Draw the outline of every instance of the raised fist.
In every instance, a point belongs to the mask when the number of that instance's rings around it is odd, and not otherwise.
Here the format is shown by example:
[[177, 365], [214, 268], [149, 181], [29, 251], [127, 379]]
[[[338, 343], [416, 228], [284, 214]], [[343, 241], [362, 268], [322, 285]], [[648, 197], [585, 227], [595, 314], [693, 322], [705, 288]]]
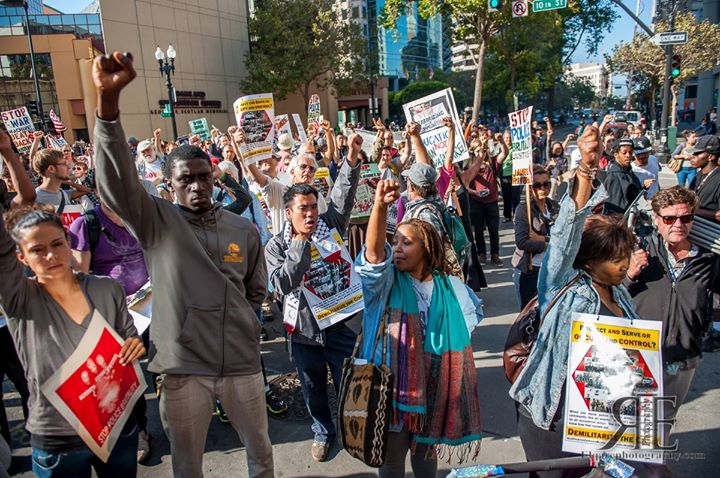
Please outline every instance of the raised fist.
[[400, 184], [396, 181], [392, 179], [378, 181], [376, 189], [375, 202], [386, 205], [392, 204], [394, 202], [400, 197]]
[[94, 60], [92, 73], [93, 79], [97, 92], [102, 95], [118, 96], [121, 90], [135, 78], [136, 72], [133, 66], [133, 58], [130, 52], [123, 53], [116, 51], [111, 54], [100, 55]]
[[452, 118], [448, 116], [445, 117], [441, 119], [444, 126], [450, 129], [452, 129], [454, 128], [454, 124]]
[[160, 128], [153, 130], [153, 137], [155, 138], [159, 138], [161, 134], [161, 130]]
[[354, 133], [348, 138], [348, 142], [349, 148], [354, 152], [358, 154], [360, 150], [363, 142], [363, 138], [358, 134]]
[[600, 150], [599, 152], [600, 145], [598, 128], [591, 126], [586, 126], [581, 136], [578, 140], [578, 145], [581, 155], [581, 160], [584, 165], [590, 168], [596, 168], [599, 162]]

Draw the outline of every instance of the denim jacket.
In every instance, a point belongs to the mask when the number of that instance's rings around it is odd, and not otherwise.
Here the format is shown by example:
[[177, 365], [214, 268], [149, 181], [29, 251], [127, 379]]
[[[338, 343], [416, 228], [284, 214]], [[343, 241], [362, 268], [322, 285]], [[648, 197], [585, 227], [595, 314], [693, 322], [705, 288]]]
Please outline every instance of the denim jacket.
[[[535, 425], [548, 430], [560, 405], [561, 393], [566, 380], [569, 342], [573, 312], [597, 314], [600, 308], [600, 298], [591, 284], [590, 275], [573, 268], [573, 263], [579, 249], [585, 220], [594, 208], [606, 198], [607, 193], [601, 185], [581, 210], [576, 211], [574, 201], [567, 193], [562, 200], [558, 217], [551, 230], [549, 243], [538, 278], [538, 296], [540, 312], [544, 313], [545, 309], [562, 287], [580, 272], [582, 277], [561, 297], [544, 319], [540, 328], [537, 340], [532, 349], [524, 368], [511, 388], [508, 394], [528, 411]], [[639, 319], [634, 311], [631, 297], [623, 285], [611, 287], [614, 299], [630, 319]], [[567, 190], [572, 191], [572, 181]]]

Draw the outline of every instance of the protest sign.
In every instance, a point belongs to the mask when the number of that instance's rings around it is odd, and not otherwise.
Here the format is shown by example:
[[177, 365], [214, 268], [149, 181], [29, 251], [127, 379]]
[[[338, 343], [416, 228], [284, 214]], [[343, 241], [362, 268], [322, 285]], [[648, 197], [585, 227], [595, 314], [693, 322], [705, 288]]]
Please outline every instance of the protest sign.
[[[577, 313], [573, 315], [569, 348], [564, 417], [563, 451], [583, 454], [603, 451], [633, 460], [657, 463], [663, 462], [661, 451], [656, 449], [660, 439], [655, 417], [662, 420], [663, 412], [662, 402], [654, 400], [663, 396], [662, 359], [661, 354], [662, 321], [632, 320], [621, 318]], [[636, 426], [624, 427], [619, 420], [624, 424], [631, 423]]]
[[31, 149], [32, 143], [32, 134], [35, 128], [27, 108], [25, 106], [15, 109], [1, 112], [0, 115], [9, 135], [17, 149], [21, 153], [27, 152]]
[[307, 135], [300, 117], [298, 113], [293, 113], [292, 115], [298, 134], [300, 140], [303, 144], [308, 142]]
[[246, 142], [239, 145], [246, 164], [252, 164], [260, 160], [271, 158], [274, 135], [274, 104], [272, 92], [245, 96], [236, 100], [233, 104], [237, 124], [245, 133]]
[[351, 212], [351, 219], [355, 220], [365, 218], [369, 218], [374, 201], [375, 190], [380, 177], [380, 172], [377, 163], [365, 163], [360, 166], [360, 182], [356, 192], [353, 208]]
[[49, 134], [44, 137], [50, 142], [50, 146], [54, 149], [62, 149], [63, 146], [67, 146], [69, 145], [65, 139], [62, 135], [60, 135], [54, 136]]
[[461, 129], [452, 91], [448, 88], [403, 105], [407, 122], [418, 122], [421, 127], [421, 137], [431, 159], [436, 167], [442, 166], [445, 161], [445, 155], [447, 150], [448, 130], [442, 123], [442, 119], [447, 116], [451, 117], [455, 126], [455, 144], [453, 162], [458, 162], [469, 158], [469, 152]]
[[319, 126], [321, 114], [321, 109], [320, 98], [318, 94], [313, 94], [310, 98], [308, 106], [308, 129], [314, 129], [315, 131], [319, 130]]
[[149, 327], [152, 315], [152, 289], [151, 282], [147, 281], [141, 288], [131, 295], [126, 298], [128, 310], [133, 319], [134, 323], [139, 335], [142, 335], [145, 330]]
[[60, 215], [63, 224], [67, 231], [75, 220], [82, 215], [84, 211], [83, 205], [69, 204], [66, 203], [63, 208]]
[[276, 142], [281, 134], [288, 134], [291, 138], [293, 137], [288, 114], [283, 114], [281, 115], [275, 115], [275, 140]]
[[531, 123], [533, 106], [521, 110], [509, 113], [510, 127], [512, 146], [512, 162], [513, 166], [512, 179], [512, 185], [523, 185], [532, 183], [532, 138]]
[[190, 129], [190, 135], [198, 135], [202, 141], [210, 140], [211, 138], [210, 129], [206, 118], [198, 118], [200, 119], [189, 120], [188, 122]]
[[362, 286], [359, 277], [352, 266], [353, 261], [340, 235], [336, 229], [332, 229], [329, 235], [311, 244], [311, 265], [303, 280], [302, 291], [315, 318], [321, 330], [326, 328], [347, 318], [364, 308]]
[[313, 182], [313, 186], [323, 198], [327, 198], [332, 188], [334, 183], [327, 167], [319, 167], [316, 171]]
[[106, 462], [135, 404], [146, 388], [146, 384], [139, 364], [120, 365], [119, 354], [124, 341], [96, 310], [93, 315], [89, 326], [77, 348], [63, 364], [41, 387], [41, 391], [51, 403], [69, 423], [92, 452], [102, 460]]

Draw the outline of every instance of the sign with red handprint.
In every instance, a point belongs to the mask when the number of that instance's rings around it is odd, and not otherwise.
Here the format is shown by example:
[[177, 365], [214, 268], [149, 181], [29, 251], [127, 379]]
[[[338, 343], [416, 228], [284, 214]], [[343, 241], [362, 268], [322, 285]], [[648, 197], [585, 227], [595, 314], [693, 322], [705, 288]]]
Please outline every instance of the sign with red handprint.
[[102, 460], [106, 462], [135, 404], [147, 387], [140, 367], [137, 363], [124, 365], [120, 364], [119, 355], [123, 340], [96, 310], [89, 326], [75, 351], [55, 373], [41, 387], [42, 392], [74, 429], [89, 448]]

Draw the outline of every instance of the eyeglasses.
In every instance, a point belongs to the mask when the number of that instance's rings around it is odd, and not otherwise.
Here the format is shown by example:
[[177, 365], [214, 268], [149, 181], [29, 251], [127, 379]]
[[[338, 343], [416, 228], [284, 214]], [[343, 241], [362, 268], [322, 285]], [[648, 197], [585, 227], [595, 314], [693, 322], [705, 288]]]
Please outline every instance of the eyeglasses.
[[82, 167], [73, 167], [73, 170], [77, 171], [81, 171], [85, 169]]
[[679, 219], [682, 224], [688, 224], [694, 220], [694, 214], [688, 214], [690, 215], [677, 216], [671, 215], [673, 216], [663, 216], [657, 215], [662, 220], [665, 225], [673, 225]]
[[306, 170], [307, 169], [311, 171], [311, 172], [316, 170], [316, 168], [314, 166], [306, 164], [301, 164], [303, 163], [299, 164], [298, 163], [298, 168], [302, 170]]
[[533, 182], [532, 185], [533, 189], [550, 188], [551, 186], [551, 182], [549, 181], [546, 181], [542, 182]]

